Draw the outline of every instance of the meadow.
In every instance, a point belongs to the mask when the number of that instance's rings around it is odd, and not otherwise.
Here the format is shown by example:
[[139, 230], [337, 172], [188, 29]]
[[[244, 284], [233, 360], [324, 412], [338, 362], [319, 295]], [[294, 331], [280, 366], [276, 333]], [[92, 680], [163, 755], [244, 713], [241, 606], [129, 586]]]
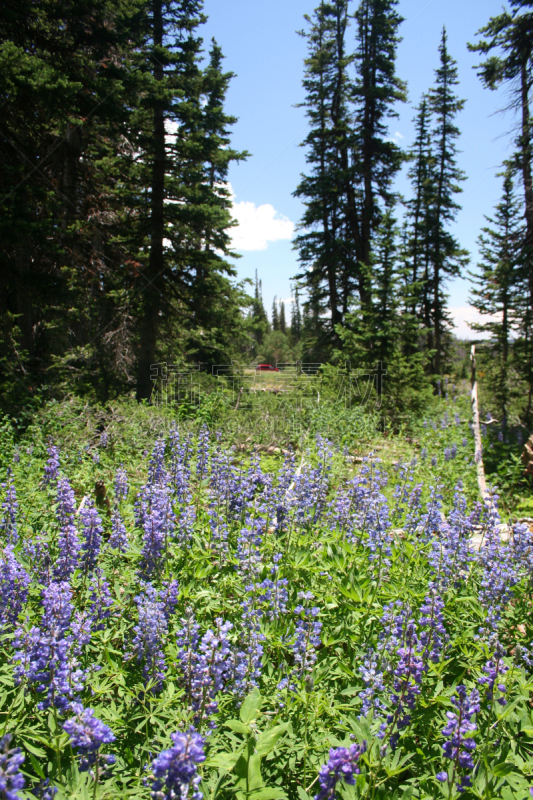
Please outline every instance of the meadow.
[[[532, 612], [533, 534], [506, 496], [479, 502], [468, 398], [449, 387], [407, 437], [375, 432], [370, 417], [356, 412], [317, 412], [298, 440], [260, 449], [257, 438], [203, 418], [176, 419], [143, 406], [96, 411], [76, 401], [53, 404], [29, 425], [5, 418], [1, 426], [0, 703], [0, 798], [133, 798], [211, 800], [325, 800], [329, 798], [527, 798], [533, 785], [533, 617]], [[508, 445], [488, 421], [483, 434], [489, 456]], [[510, 535], [499, 536], [503, 516]]]

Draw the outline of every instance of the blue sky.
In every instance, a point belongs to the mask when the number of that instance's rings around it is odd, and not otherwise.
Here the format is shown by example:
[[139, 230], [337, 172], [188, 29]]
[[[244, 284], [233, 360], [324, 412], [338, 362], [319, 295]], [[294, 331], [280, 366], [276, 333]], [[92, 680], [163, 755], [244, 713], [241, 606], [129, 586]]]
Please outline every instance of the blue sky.
[[[290, 297], [290, 280], [298, 271], [297, 253], [291, 248], [292, 233], [302, 214], [302, 203], [292, 195], [306, 166], [304, 149], [300, 145], [308, 131], [304, 109], [296, 107], [304, 98], [301, 82], [307, 42], [295, 32], [305, 26], [304, 14], [312, 15], [317, 0], [205, 0], [205, 11], [209, 18], [202, 31], [206, 46], [213, 35], [220, 42], [225, 56], [224, 68], [236, 73], [228, 93], [226, 111], [240, 118], [233, 129], [233, 147], [251, 152], [249, 160], [231, 166], [229, 178], [234, 194], [234, 213], [241, 223], [235, 233], [235, 248], [243, 256], [236, 262], [239, 278], [253, 277], [256, 269], [262, 281], [265, 306], [270, 309], [274, 295], [285, 300]], [[486, 214], [490, 215], [500, 195], [500, 180], [496, 175], [503, 160], [511, 153], [513, 114], [498, 112], [508, 100], [504, 91], [491, 92], [483, 88], [473, 68], [480, 56], [467, 50], [466, 43], [475, 40], [476, 31], [503, 8], [501, 0], [399, 0], [398, 11], [405, 19], [400, 31], [403, 39], [398, 49], [397, 72], [408, 83], [409, 102], [398, 108], [399, 119], [392, 119], [390, 132], [406, 148], [412, 143], [414, 109], [422, 94], [433, 84], [442, 26], [447, 26], [450, 52], [458, 63], [460, 85], [457, 91], [467, 102], [457, 121], [461, 131], [459, 163], [467, 175], [459, 201], [462, 206], [454, 231], [475, 262], [477, 251], [476, 241]], [[457, 321], [457, 334], [467, 334], [466, 321], [474, 311], [468, 309], [468, 281], [456, 280], [449, 287], [449, 304]], [[402, 175], [397, 182], [400, 191], [409, 192], [407, 183]]]

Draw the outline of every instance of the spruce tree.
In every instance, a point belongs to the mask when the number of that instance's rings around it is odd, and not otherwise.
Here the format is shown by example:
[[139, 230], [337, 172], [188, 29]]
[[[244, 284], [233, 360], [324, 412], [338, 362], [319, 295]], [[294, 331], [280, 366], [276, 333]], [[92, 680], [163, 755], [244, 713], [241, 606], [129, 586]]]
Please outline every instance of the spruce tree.
[[410, 285], [410, 312], [420, 317], [429, 329], [431, 314], [429, 299], [431, 288], [429, 271], [431, 234], [433, 222], [433, 190], [434, 162], [431, 143], [431, 118], [428, 99], [424, 94], [418, 107], [415, 119], [415, 140], [407, 155], [412, 165], [408, 172], [412, 188], [412, 197], [406, 203], [407, 210], [406, 217], [405, 243], [403, 250], [403, 258], [410, 274], [406, 273], [406, 279]]
[[297, 286], [294, 291], [293, 301], [291, 311], [291, 323], [290, 327], [291, 343], [294, 347], [300, 340], [302, 335], [302, 316], [300, 306], [299, 291]]
[[525, 232], [521, 212], [514, 189], [514, 165], [507, 162], [503, 177], [503, 192], [492, 219], [486, 217], [488, 223], [479, 238], [480, 256], [477, 273], [471, 273], [474, 282], [471, 303], [481, 314], [490, 315], [495, 318], [487, 322], [472, 324], [473, 329], [490, 335], [493, 349], [497, 359], [495, 387], [495, 394], [503, 420], [508, 418], [510, 394], [509, 375], [512, 337], [517, 338], [521, 329], [520, 299], [524, 294], [523, 275], [521, 268]]
[[339, 283], [348, 260], [352, 260], [354, 269], [356, 261], [350, 258], [350, 251], [343, 239], [342, 223], [344, 199], [342, 190], [346, 183], [353, 185], [344, 173], [349, 146], [347, 139], [350, 135], [348, 103], [349, 86], [348, 69], [353, 58], [346, 54], [345, 38], [348, 21], [348, 0], [334, 0], [317, 7], [312, 18], [305, 16], [310, 29], [300, 34], [307, 39], [308, 47], [303, 84], [306, 92], [305, 109], [311, 128], [303, 144], [307, 149], [306, 159], [310, 172], [304, 175], [294, 194], [303, 199], [306, 208], [298, 229], [304, 231], [296, 237], [294, 244], [304, 271], [296, 277], [304, 282], [312, 304], [319, 314], [329, 311], [334, 336], [335, 325], [342, 321]]
[[278, 297], [274, 296], [272, 307], [272, 331], [279, 331], [279, 322], [278, 307], [277, 298]]
[[[358, 297], [362, 316], [371, 313], [372, 284], [369, 269], [372, 258], [372, 244], [385, 208], [391, 201], [393, 180], [402, 163], [402, 151], [390, 138], [388, 127], [390, 119], [396, 115], [395, 103], [405, 100], [405, 86], [395, 73], [396, 48], [399, 41], [398, 29], [402, 19], [396, 12], [397, 0], [361, 0], [355, 14], [355, 47], [351, 47], [348, 37], [350, 17], [347, 0], [335, 0], [320, 5], [315, 11], [306, 34], [308, 48], [303, 85], [306, 91], [305, 105], [310, 123], [310, 131], [305, 141], [309, 174], [303, 176], [295, 194], [304, 200], [305, 210], [299, 227], [302, 231], [295, 240], [303, 270], [297, 277], [306, 288], [311, 306], [331, 332], [330, 341], [338, 344], [338, 324], [342, 325], [354, 294]], [[349, 73], [354, 66], [355, 78]]]
[[440, 65], [436, 72], [436, 82], [429, 95], [430, 108], [435, 118], [435, 125], [432, 135], [435, 161], [432, 178], [434, 187], [433, 216], [431, 226], [430, 257], [432, 293], [432, 311], [433, 345], [435, 352], [433, 367], [436, 374], [441, 375], [443, 367], [444, 345], [443, 337], [447, 320], [445, 305], [446, 297], [444, 289], [446, 278], [459, 276], [461, 266], [467, 263], [467, 255], [449, 229], [460, 208], [454, 196], [461, 191], [459, 183], [466, 177], [457, 165], [457, 140], [460, 134], [454, 120], [464, 105], [464, 101], [458, 98], [454, 91], [458, 81], [456, 61], [451, 57], [448, 51], [446, 31], [443, 27], [441, 43], [439, 47]]
[[262, 344], [266, 335], [270, 330], [270, 325], [263, 303], [261, 288], [256, 269], [254, 296], [251, 306], [250, 317], [250, 324], [252, 336], [259, 347]]
[[280, 301], [279, 322], [279, 329], [283, 334], [287, 334], [287, 329], [285, 313], [285, 306], [283, 301]]

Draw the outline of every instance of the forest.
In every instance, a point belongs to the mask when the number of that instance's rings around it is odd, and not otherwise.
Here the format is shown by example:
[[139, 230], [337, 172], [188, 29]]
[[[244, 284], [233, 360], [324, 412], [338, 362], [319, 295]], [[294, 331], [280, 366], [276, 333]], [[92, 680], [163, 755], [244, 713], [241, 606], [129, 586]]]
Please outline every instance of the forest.
[[[307, 169], [294, 191], [305, 208], [294, 242], [299, 261], [290, 311], [275, 301], [270, 316], [264, 309], [260, 283], [239, 282], [229, 234], [233, 223], [227, 179], [229, 166], [249, 155], [231, 148], [232, 117], [224, 111], [228, 85], [239, 77], [224, 71], [224, 56], [216, 40], [204, 45], [202, 2], [57, 2], [5, 4], [0, 17], [2, 96], [0, 358], [3, 405], [8, 408], [21, 396], [57, 397], [69, 390], [102, 401], [134, 391], [138, 400], [151, 397], [150, 365], [162, 361], [202, 364], [264, 361], [338, 363], [351, 358], [365, 366], [386, 362], [391, 390], [413, 409], [418, 401], [408, 385], [435, 391], [436, 381], [449, 372], [456, 351], [447, 306], [447, 284], [460, 274], [472, 277], [472, 305], [488, 317], [479, 327], [479, 341], [485, 342], [498, 415], [508, 416], [511, 405], [522, 422], [530, 423], [532, 408], [531, 326], [533, 207], [530, 98], [533, 32], [530, 3], [514, 1], [472, 38], [468, 46], [479, 54], [479, 78], [488, 91], [502, 84], [509, 89], [513, 151], [501, 168], [501, 199], [494, 209], [486, 209], [486, 225], [479, 234], [479, 263], [473, 263], [454, 233], [464, 175], [456, 164], [462, 99], [455, 61], [443, 29], [432, 82], [416, 107], [416, 138], [404, 149], [389, 138], [389, 126], [406, 98], [406, 86], [395, 70], [402, 20], [395, 2], [323, 2], [302, 22], [308, 55], [301, 69], [309, 129], [304, 141]], [[395, 177], [407, 164], [411, 190], [405, 198], [395, 189]]]
[[[461, 190], [467, 176], [460, 166], [461, 116], [465, 105], [456, 56], [444, 26], [435, 53], [433, 79], [416, 103], [412, 142], [390, 135], [409, 88], [397, 69], [403, 22], [401, 0], [322, 0], [301, 20], [303, 108], [305, 169], [291, 190], [304, 209], [291, 244], [298, 258], [289, 301], [280, 288], [271, 306], [263, 301], [264, 276], [242, 279], [231, 234], [238, 225], [229, 171], [251, 154], [232, 145], [237, 118], [228, 111], [228, 92], [239, 76], [226, 69], [220, 43], [202, 37], [207, 20], [202, 0], [8, 0], [0, 15], [0, 800], [493, 800], [525, 800], [533, 795], [533, 139], [530, 99], [533, 76], [533, 0], [512, 0], [464, 38], [484, 91], [504, 91], [509, 156], [498, 167], [499, 201], [485, 212], [475, 255], [460, 240]], [[460, 277], [469, 279], [475, 340], [455, 336], [449, 288]]]

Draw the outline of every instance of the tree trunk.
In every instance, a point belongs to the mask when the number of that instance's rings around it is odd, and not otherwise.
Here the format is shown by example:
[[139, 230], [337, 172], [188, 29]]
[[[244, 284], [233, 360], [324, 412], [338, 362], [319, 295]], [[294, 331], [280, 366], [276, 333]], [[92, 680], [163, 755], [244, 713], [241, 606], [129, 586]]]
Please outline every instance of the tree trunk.
[[[154, 145], [151, 193], [150, 246], [148, 268], [145, 274], [147, 283], [143, 290], [143, 314], [140, 332], [140, 346], [137, 383], [137, 400], [150, 400], [152, 388], [150, 377], [150, 365], [155, 363], [161, 301], [160, 281], [164, 268], [163, 240], [164, 236], [165, 153], [164, 103], [158, 92], [156, 83], [153, 113], [153, 144]], [[162, 0], [153, 0], [153, 26], [154, 62], [153, 72], [156, 82], [163, 82], [164, 74], [160, 51], [163, 43], [163, 23]]]

